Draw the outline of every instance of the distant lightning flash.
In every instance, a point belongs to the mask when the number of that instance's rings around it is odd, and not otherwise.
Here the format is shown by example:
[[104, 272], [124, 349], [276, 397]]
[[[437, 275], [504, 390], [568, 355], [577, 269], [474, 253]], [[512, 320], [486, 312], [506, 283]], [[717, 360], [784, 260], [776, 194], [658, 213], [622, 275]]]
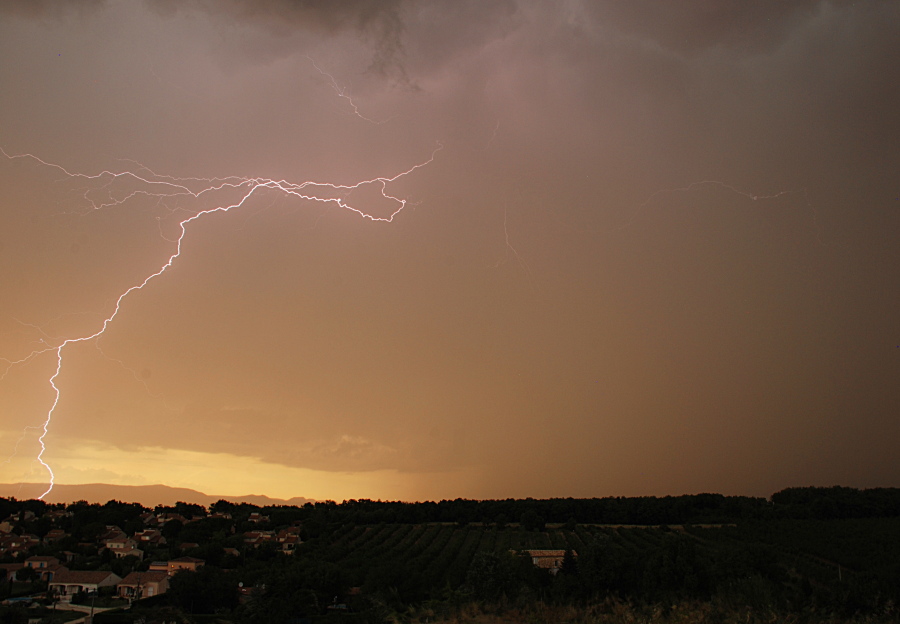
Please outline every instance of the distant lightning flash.
[[812, 214], [812, 223], [817, 242], [822, 246], [832, 246], [824, 241], [824, 229], [820, 223], [818, 212], [810, 199], [808, 192], [804, 189], [799, 191], [784, 190], [768, 195], [759, 195], [743, 190], [725, 182], [716, 180], [701, 180], [682, 187], [661, 189], [654, 192], [636, 208], [628, 220], [609, 231], [616, 232], [630, 228], [637, 220], [642, 213], [657, 197], [665, 194], [682, 193], [688, 193], [700, 187], [710, 187], [719, 188], [744, 197], [755, 202], [769, 201], [778, 199], [784, 196], [797, 195], [802, 195], [808, 208]]
[[[391, 177], [377, 177], [348, 185], [309, 181], [299, 183], [263, 178], [180, 178], [157, 174], [139, 163], [135, 163], [137, 169], [117, 172], [107, 170], [95, 175], [71, 172], [60, 165], [48, 162], [32, 154], [9, 154], [0, 147], [0, 152], [9, 160], [26, 159], [60, 171], [68, 178], [100, 182], [107, 196], [102, 200], [92, 198], [88, 189], [83, 195], [92, 210], [101, 210], [125, 205], [130, 200], [141, 195], [162, 199], [186, 196], [198, 199], [217, 191], [234, 190], [242, 193], [236, 202], [198, 211], [178, 223], [180, 234], [172, 242], [176, 248], [164, 264], [119, 295], [111, 313], [105, 317], [97, 330], [87, 335], [63, 339], [54, 346], [54, 339], [45, 334], [30, 354], [16, 360], [0, 358], [6, 365], [0, 380], [14, 367], [29, 362], [42, 354], [55, 353], [56, 362], [55, 369], [48, 381], [53, 391], [53, 401], [41, 426], [26, 427], [13, 454], [17, 453], [19, 444], [31, 428], [42, 431], [38, 439], [40, 447], [36, 459], [49, 475], [49, 487], [37, 498], [42, 499], [51, 492], [55, 484], [55, 474], [44, 458], [47, 449], [45, 440], [61, 397], [57, 382], [63, 370], [64, 352], [68, 346], [100, 338], [119, 313], [124, 299], [167, 271], [181, 254], [183, 241], [189, 224], [208, 215], [240, 208], [259, 191], [272, 190], [303, 200], [317, 202], [351, 211], [371, 221], [390, 222], [407, 206], [407, 200], [388, 193], [389, 184], [431, 163], [443, 146], [439, 143], [427, 159]], [[386, 217], [377, 216], [347, 202], [350, 192], [369, 185], [377, 187], [382, 197], [393, 204], [394, 210]], [[138, 184], [140, 188], [116, 196], [112, 188], [113, 183], [123, 180]]]
[[659, 196], [664, 194], [683, 193], [688, 193], [699, 187], [710, 186], [722, 188], [747, 198], [753, 201], [768, 200], [773, 200], [785, 195], [790, 194], [790, 191], [781, 191], [772, 195], [761, 196], [737, 188], [727, 183], [715, 180], [703, 180], [695, 182], [683, 187], [662, 189], [655, 191], [641, 203], [626, 222], [619, 226], [613, 229], [613, 231], [618, 231], [626, 229], [630, 227], [647, 207]]
[[526, 278], [530, 281], [532, 272], [529, 265], [512, 244], [510, 238], [507, 224], [508, 216], [508, 205], [504, 199], [503, 228], [505, 241], [506, 253], [505, 257], [494, 264], [494, 268], [498, 268], [509, 260], [509, 255], [511, 251], [524, 273]]
[[347, 100], [353, 110], [353, 114], [363, 120], [377, 125], [381, 125], [390, 121], [393, 117], [380, 121], [374, 120], [361, 114], [358, 107], [347, 93], [346, 87], [340, 87], [333, 76], [321, 68], [319, 66], [311, 56], [305, 57], [310, 61], [315, 69], [322, 75], [328, 78], [333, 89], [340, 98]]

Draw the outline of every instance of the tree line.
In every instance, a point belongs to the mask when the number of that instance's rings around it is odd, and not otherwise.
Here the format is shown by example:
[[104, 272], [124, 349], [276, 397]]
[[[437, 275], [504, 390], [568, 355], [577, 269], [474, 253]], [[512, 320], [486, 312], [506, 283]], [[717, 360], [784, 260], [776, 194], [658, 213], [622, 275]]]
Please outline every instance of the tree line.
[[[246, 521], [252, 512], [264, 513], [270, 517], [272, 524], [288, 524], [294, 521], [308, 522], [313, 530], [324, 523], [353, 523], [358, 524], [442, 522], [496, 524], [522, 523], [535, 530], [548, 523], [663, 525], [668, 524], [725, 524], [739, 521], [788, 518], [799, 519], [844, 519], [900, 516], [900, 488], [859, 489], [836, 487], [793, 487], [774, 493], [770, 499], [705, 493], [689, 495], [657, 497], [630, 497], [479, 500], [462, 499], [418, 502], [405, 502], [362, 499], [342, 502], [324, 501], [297, 506], [259, 506], [220, 500], [207, 509], [199, 505], [180, 502], [173, 506], [157, 506], [153, 511], [177, 513], [189, 519], [203, 517], [213, 512], [229, 513], [239, 522]], [[48, 509], [55, 508], [77, 512], [71, 528], [76, 532], [89, 533], [97, 527], [113, 524], [126, 530], [139, 525], [141, 514], [151, 510], [136, 503], [109, 502], [103, 505], [78, 502], [68, 505], [0, 498], [0, 519], [22, 510], [32, 511], [39, 519]], [[38, 535], [48, 522], [34, 522], [34, 528]]]

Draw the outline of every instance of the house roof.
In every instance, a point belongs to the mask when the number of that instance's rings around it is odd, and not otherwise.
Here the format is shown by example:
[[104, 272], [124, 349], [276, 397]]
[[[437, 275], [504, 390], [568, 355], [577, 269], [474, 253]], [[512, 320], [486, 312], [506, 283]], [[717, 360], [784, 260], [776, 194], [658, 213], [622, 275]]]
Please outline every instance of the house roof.
[[564, 557], [566, 550], [550, 550], [548, 549], [544, 550], [538, 549], [536, 550], [530, 550], [524, 551], [533, 557]]
[[107, 525], [104, 530], [99, 536], [98, 539], [101, 541], [111, 537], [114, 537], [120, 534], [124, 534], [122, 530], [115, 526]]
[[[551, 569], [560, 567], [566, 552], [565, 550], [547, 549], [538, 549], [536, 550], [528, 550], [522, 551], [528, 554], [539, 568], [546, 568]], [[577, 556], [576, 551], [571, 551], [573, 556]]]
[[150, 529], [134, 533], [134, 540], [141, 542], [157, 543], [164, 544], [167, 542], [166, 538], [157, 530]]
[[180, 557], [169, 561], [169, 563], [205, 563], [205, 560], [187, 556], [183, 556], [185, 557]]
[[95, 584], [99, 584], [105, 581], [111, 576], [117, 581], [120, 577], [109, 571], [74, 571], [68, 570], [58, 572], [50, 584], [53, 585], [78, 584], [90, 585]]
[[136, 586], [149, 583], [157, 583], [168, 578], [168, 575], [166, 571], [144, 571], [142, 572], [132, 572], [125, 577], [119, 584], [119, 586]]
[[11, 534], [6, 534], [3, 539], [5, 541], [26, 542], [30, 542], [39, 543], [40, 541], [35, 534], [25, 534], [21, 535]]
[[143, 551], [138, 548], [131, 546], [127, 546], [121, 547], [110, 547], [107, 549], [115, 554], [122, 553], [140, 553], [141, 557], [143, 555]]

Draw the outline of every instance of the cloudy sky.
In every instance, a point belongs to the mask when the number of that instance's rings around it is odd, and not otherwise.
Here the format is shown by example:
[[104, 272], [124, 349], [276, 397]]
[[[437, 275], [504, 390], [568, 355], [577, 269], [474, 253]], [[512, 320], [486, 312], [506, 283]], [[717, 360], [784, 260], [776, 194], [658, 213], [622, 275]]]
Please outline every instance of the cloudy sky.
[[[659, 495], [710, 491], [763, 496], [792, 485], [900, 486], [900, 177], [900, 4], [895, 2], [691, 0], [483, 1], [115, 0], [93, 3], [13, 0], [0, 14], [0, 482], [47, 482], [50, 473], [37, 459], [43, 425], [55, 399], [51, 376], [61, 392], [45, 435], [44, 459], [59, 483], [169, 484], [215, 494], [398, 499]], [[181, 252], [167, 270], [120, 300], [119, 296], [165, 266], [181, 238]], [[283, 191], [303, 182], [310, 201]]]

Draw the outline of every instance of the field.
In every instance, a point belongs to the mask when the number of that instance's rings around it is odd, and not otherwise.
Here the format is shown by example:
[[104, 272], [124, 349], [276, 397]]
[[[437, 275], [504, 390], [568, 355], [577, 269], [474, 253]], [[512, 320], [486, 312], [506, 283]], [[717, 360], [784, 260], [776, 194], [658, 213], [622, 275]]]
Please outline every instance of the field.
[[[477, 591], [477, 567], [487, 554], [495, 556], [531, 549], [570, 550], [577, 555], [575, 568], [558, 578], [522, 579], [523, 583], [504, 586], [511, 593], [531, 590], [551, 596], [554, 592], [594, 600], [610, 593], [632, 600], [653, 601], [674, 597], [704, 599], [715, 597], [733, 602], [789, 608], [839, 606], [852, 611], [896, 600], [900, 543], [900, 520], [893, 518], [843, 520], [771, 520], [738, 524], [694, 526], [550, 525], [541, 530], [527, 530], [517, 525], [498, 526], [450, 523], [345, 525], [304, 545], [306, 556], [334, 564], [344, 586], [361, 588], [362, 593], [392, 592], [404, 603], [438, 598], [456, 591]], [[565, 575], [569, 575], [567, 590], [559, 590]]]

